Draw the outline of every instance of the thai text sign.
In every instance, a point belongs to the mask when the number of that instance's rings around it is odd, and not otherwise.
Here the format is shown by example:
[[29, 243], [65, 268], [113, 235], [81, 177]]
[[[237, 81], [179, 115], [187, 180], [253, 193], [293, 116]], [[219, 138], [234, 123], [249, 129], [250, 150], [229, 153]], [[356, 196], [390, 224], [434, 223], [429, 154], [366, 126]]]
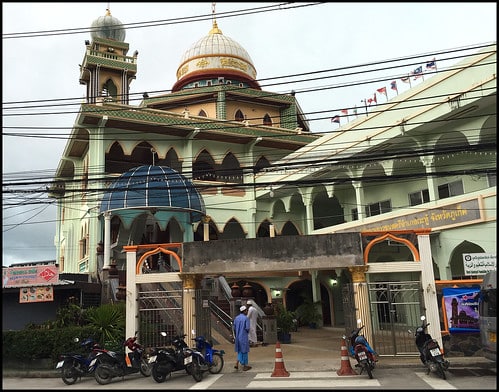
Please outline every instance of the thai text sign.
[[490, 271], [496, 270], [496, 254], [482, 253], [464, 253], [463, 256], [464, 271], [466, 276], [473, 275], [483, 275]]
[[409, 230], [432, 228], [430, 229], [438, 229], [450, 226], [454, 226], [482, 219], [480, 213], [481, 210], [478, 199], [474, 199], [453, 204], [416, 213], [404, 215], [397, 218], [393, 218], [379, 221], [375, 223], [367, 224], [362, 226], [363, 230], [378, 231]]
[[3, 288], [14, 287], [20, 287], [32, 285], [45, 285], [58, 282], [59, 278], [59, 267], [53, 264], [51, 265], [42, 265], [19, 267], [15, 267], [3, 268], [3, 275], [2, 286]]

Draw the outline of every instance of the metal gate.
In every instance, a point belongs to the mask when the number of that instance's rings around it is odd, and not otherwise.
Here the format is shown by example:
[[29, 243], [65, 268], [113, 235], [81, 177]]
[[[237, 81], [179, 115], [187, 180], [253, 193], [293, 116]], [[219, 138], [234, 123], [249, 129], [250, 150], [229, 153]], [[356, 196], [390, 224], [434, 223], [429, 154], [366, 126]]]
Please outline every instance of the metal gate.
[[[418, 355], [413, 336], [407, 330], [414, 329], [420, 322], [419, 318], [422, 313], [422, 296], [421, 285], [419, 281], [408, 281], [406, 282], [378, 282], [368, 283], [369, 301], [373, 335], [371, 343], [379, 355]], [[353, 291], [353, 284], [345, 284], [342, 289], [343, 304], [345, 315], [345, 326], [347, 335], [356, 327], [355, 310]]]
[[379, 354], [386, 355], [416, 355], [418, 354], [413, 335], [407, 331], [410, 329], [414, 330], [415, 326], [419, 325], [419, 318], [422, 313], [422, 293], [420, 281], [408, 281], [406, 282], [378, 282], [368, 283], [369, 294], [372, 325], [373, 329], [373, 344]]
[[[139, 322], [139, 342], [145, 347], [161, 347], [170, 345], [172, 335], [185, 333], [183, 330], [183, 288], [181, 280], [180, 282], [154, 283], [140, 284], [138, 292]], [[167, 332], [167, 337], [162, 337], [161, 332]]]

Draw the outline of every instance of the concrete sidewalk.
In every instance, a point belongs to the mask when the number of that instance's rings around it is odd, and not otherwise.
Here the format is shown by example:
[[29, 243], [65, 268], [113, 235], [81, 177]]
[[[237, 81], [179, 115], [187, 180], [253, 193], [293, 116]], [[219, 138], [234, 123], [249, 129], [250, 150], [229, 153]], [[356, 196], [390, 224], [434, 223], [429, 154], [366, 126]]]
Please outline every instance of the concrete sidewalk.
[[[336, 371], [341, 369], [341, 348], [343, 341], [342, 337], [345, 332], [345, 328], [336, 328], [326, 327], [315, 329], [302, 327], [296, 332], [292, 332], [291, 344], [280, 344], [282, 359], [287, 371]], [[266, 346], [251, 347], [249, 355], [249, 363], [252, 367], [251, 372], [273, 372], [276, 361], [276, 344], [270, 344]], [[418, 355], [409, 356], [379, 356], [377, 366], [379, 368], [409, 367], [414, 368], [423, 368]], [[473, 357], [446, 357], [452, 367], [473, 367], [496, 368], [496, 363], [483, 357], [475, 356]], [[225, 359], [224, 372], [235, 371], [234, 367], [237, 357], [232, 344], [223, 343], [215, 346], [215, 348], [225, 350], [224, 361]], [[350, 364], [353, 369], [356, 361], [350, 357]]]
[[[315, 329], [302, 327], [296, 332], [292, 332], [291, 344], [280, 344], [283, 365], [288, 372], [325, 371], [331, 371], [335, 372], [341, 368], [341, 355], [342, 337], [345, 332], [345, 328], [336, 328], [326, 327]], [[249, 365], [253, 367], [248, 373], [272, 373], [277, 363], [277, 343], [264, 346], [251, 347], [249, 355]], [[418, 356], [379, 356], [378, 368], [393, 368], [397, 367], [418, 368], [423, 368]], [[450, 368], [496, 368], [496, 363], [480, 356], [466, 357], [452, 357], [445, 357], [450, 363]], [[3, 369], [3, 377], [60, 377], [60, 371], [52, 370], [29, 370]], [[234, 369], [237, 357], [232, 343], [223, 342], [214, 345], [216, 349], [225, 350], [223, 373], [242, 371]], [[354, 370], [356, 361], [350, 357], [350, 365]]]

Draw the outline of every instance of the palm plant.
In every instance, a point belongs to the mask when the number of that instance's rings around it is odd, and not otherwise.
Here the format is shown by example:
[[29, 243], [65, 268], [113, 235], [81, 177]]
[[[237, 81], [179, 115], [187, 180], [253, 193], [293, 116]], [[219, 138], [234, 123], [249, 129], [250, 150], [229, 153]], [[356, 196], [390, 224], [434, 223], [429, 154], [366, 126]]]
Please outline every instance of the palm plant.
[[124, 337], [126, 322], [126, 309], [124, 303], [119, 302], [115, 304], [104, 304], [98, 307], [88, 309], [85, 314], [89, 324], [95, 328], [96, 332], [99, 336], [99, 340], [106, 348], [119, 347], [121, 350], [121, 343], [126, 338]]

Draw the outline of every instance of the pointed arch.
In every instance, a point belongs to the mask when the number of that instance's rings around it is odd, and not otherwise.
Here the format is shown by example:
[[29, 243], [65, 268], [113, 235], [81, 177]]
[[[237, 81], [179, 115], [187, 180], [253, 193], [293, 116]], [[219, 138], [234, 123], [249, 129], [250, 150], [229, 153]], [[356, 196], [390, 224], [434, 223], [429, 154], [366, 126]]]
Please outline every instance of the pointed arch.
[[182, 173], [182, 166], [180, 160], [176, 151], [174, 147], [171, 147], [168, 151], [164, 159], [158, 160], [156, 164], [160, 166], [167, 166], [173, 169], [179, 173]]
[[220, 236], [221, 239], [237, 239], [246, 238], [246, 233], [241, 224], [235, 217], [234, 217], [229, 220], [226, 223]]
[[396, 236], [390, 233], [385, 234], [376, 238], [369, 242], [364, 251], [364, 264], [368, 264], [368, 259], [369, 253], [372, 247], [376, 244], [389, 239], [393, 240], [393, 241], [402, 243], [406, 245], [410, 250], [412, 254], [415, 261], [420, 262], [420, 256], [419, 252], [415, 246], [409, 240], [402, 238]]
[[267, 113], [266, 113], [263, 118], [263, 125], [268, 126], [272, 126], [273, 124], [271, 116]]
[[103, 85], [102, 92], [102, 96], [105, 97], [112, 98], [112, 100], [118, 102], [118, 90], [115, 84], [111, 78], [109, 78]]
[[287, 221], [283, 226], [280, 235], [284, 236], [295, 235], [300, 235], [299, 229], [298, 228], [293, 222], [289, 221]]
[[241, 122], [245, 120], [245, 116], [241, 110], [239, 108], [235, 113], [235, 121], [237, 121]]
[[217, 175], [217, 180], [225, 182], [238, 183], [243, 183], [243, 172], [239, 162], [235, 155], [230, 152], [226, 154], [223, 160], [219, 171]]
[[257, 173], [263, 170], [264, 168], [272, 166], [269, 160], [264, 156], [261, 156], [258, 160], [255, 165], [254, 172]]
[[197, 156], [195, 161], [192, 166], [194, 180], [215, 181], [216, 179], [216, 172], [215, 170], [216, 166], [214, 160], [209, 152], [205, 148]]

